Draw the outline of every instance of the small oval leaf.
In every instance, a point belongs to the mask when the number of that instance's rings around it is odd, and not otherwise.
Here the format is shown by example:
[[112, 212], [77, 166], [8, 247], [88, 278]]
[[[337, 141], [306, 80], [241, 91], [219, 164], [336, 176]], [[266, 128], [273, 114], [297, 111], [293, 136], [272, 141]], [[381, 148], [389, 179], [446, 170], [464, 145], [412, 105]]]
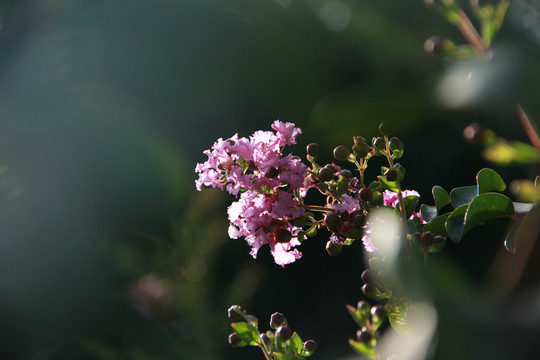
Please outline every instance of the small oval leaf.
[[465, 214], [466, 214], [469, 205], [461, 205], [454, 210], [448, 217], [445, 223], [445, 227], [447, 231], [448, 235], [454, 242], [459, 243], [463, 235]]
[[477, 176], [477, 180], [478, 194], [481, 194], [494, 191], [502, 192], [506, 189], [506, 185], [503, 180], [498, 173], [493, 170], [488, 168], [484, 168], [478, 172]]
[[423, 232], [429, 231], [433, 233], [435, 235], [447, 236], [448, 234], [445, 225], [446, 222], [451, 213], [447, 213], [438, 216], [429, 221], [422, 229]]
[[431, 221], [433, 219], [437, 216], [437, 210], [436, 206], [432, 206], [424, 204], [422, 204], [420, 208], [420, 212], [423, 220], [427, 222]]
[[474, 227], [491, 219], [508, 216], [510, 217], [515, 215], [513, 203], [508, 197], [498, 193], [486, 193], [478, 196], [470, 203], [465, 216], [464, 223], [464, 229], [463, 233], [465, 233]]
[[469, 204], [478, 194], [477, 186], [466, 186], [464, 187], [460, 187], [456, 188], [451, 191], [450, 196], [452, 207], [456, 209], [461, 206]]
[[450, 197], [447, 191], [443, 188], [437, 185], [432, 188], [432, 192], [435, 203], [435, 205], [437, 209], [437, 211], [439, 211], [444, 207], [449, 204], [450, 204]]

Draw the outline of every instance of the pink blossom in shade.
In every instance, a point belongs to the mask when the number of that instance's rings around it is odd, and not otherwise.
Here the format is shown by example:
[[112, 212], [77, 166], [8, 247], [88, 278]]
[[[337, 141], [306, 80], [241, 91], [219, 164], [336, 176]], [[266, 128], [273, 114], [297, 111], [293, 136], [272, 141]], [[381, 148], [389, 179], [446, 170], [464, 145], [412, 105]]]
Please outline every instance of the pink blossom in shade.
[[300, 243], [297, 239], [293, 238], [290, 242], [286, 243], [282, 243], [274, 242], [270, 244], [272, 254], [274, 258], [275, 263], [283, 267], [291, 263], [302, 257], [302, 253], [296, 249], [293, 249], [294, 246], [300, 245]]
[[[395, 193], [388, 190], [383, 191], [383, 200], [384, 206], [390, 206], [395, 207], [397, 206], [399, 202], [399, 198], [398, 193]], [[401, 191], [403, 197], [412, 196], [420, 197], [420, 195], [417, 191], [411, 190], [405, 190]]]
[[276, 217], [284, 217], [297, 218], [301, 216], [304, 212], [303, 208], [298, 206], [298, 202], [294, 199], [292, 194], [288, 193], [282, 192], [277, 199], [272, 206], [272, 215]]
[[359, 209], [359, 203], [352, 197], [346, 194], [343, 194], [342, 197], [343, 198], [343, 202], [341, 203], [337, 203], [329, 205], [334, 209], [338, 211], [346, 210], [349, 214]]
[[278, 165], [282, 170], [278, 177], [279, 180], [283, 182], [288, 183], [292, 189], [298, 189], [304, 186], [304, 179], [308, 169], [306, 165], [297, 157], [290, 154], [285, 157], [279, 160]]
[[278, 120], [277, 120], [271, 125], [272, 129], [276, 130], [278, 138], [279, 138], [281, 146], [288, 145], [296, 144], [296, 137], [302, 133], [301, 129], [295, 127], [294, 123], [284, 123]]

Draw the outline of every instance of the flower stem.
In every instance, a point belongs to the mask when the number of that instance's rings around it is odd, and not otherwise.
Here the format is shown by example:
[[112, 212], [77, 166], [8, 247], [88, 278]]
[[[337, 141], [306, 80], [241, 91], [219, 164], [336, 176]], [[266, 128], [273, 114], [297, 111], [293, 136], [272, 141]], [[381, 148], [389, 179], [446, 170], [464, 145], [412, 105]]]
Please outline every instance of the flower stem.
[[303, 206], [305, 210], [309, 210], [323, 212], [335, 212], [335, 210], [334, 209], [322, 206], [312, 205], [307, 205], [303, 204], [302, 206]]

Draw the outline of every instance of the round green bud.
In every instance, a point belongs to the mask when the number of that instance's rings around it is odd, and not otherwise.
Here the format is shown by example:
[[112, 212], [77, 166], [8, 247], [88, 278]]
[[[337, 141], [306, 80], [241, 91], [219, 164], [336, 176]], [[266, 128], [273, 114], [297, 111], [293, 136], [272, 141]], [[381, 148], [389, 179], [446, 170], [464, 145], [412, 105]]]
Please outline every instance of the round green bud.
[[372, 335], [367, 329], [363, 328], [363, 329], [357, 331], [357, 341], [369, 347], [373, 346], [372, 345], [373, 340], [374, 340]]
[[229, 335], [228, 340], [229, 344], [234, 347], [238, 347], [245, 346], [246, 344], [241, 338], [238, 333], [234, 332]]
[[367, 284], [374, 284], [377, 282], [378, 278], [378, 277], [375, 271], [371, 269], [367, 269], [362, 272], [361, 277], [362, 281]]
[[307, 341], [303, 343], [303, 352], [308, 356], [314, 353], [317, 349], [317, 344], [315, 341], [311, 340], [307, 340]]
[[320, 149], [318, 144], [316, 143], [310, 143], [306, 148], [306, 153], [314, 158], [315, 158], [319, 155]]
[[353, 175], [351, 171], [346, 169], [343, 169], [339, 174], [345, 178], [349, 179], [353, 177]]
[[336, 159], [340, 161], [347, 161], [347, 160], [349, 157], [350, 153], [349, 149], [345, 146], [343, 145], [339, 145], [334, 149], [333, 154], [335, 158]]
[[438, 235], [433, 238], [432, 244], [429, 250], [430, 253], [435, 253], [439, 252], [444, 248], [446, 241], [446, 237], [439, 235]]
[[330, 213], [326, 213], [325, 218], [325, 225], [330, 229], [334, 229], [341, 225], [342, 223], [342, 221], [339, 215], [333, 212], [328, 212]]
[[232, 321], [239, 321], [243, 319], [243, 312], [242, 308], [238, 305], [232, 305], [228, 310], [228, 318]]
[[272, 342], [272, 341], [268, 335], [263, 333], [259, 336], [260, 340], [264, 343], [264, 345], [268, 347], [271, 346]]
[[373, 193], [369, 188], [365, 187], [359, 191], [359, 196], [362, 201], [368, 201], [372, 200], [373, 196]]
[[274, 232], [275, 240], [280, 243], [288, 243], [291, 239], [292, 237], [290, 231], [287, 230], [282, 228], [279, 228]]
[[380, 305], [376, 305], [371, 308], [370, 312], [372, 319], [373, 323], [378, 325], [382, 323], [386, 318], [386, 312], [382, 306]]
[[428, 231], [421, 233], [419, 240], [420, 244], [424, 247], [429, 247], [433, 244], [434, 236], [432, 232]]
[[337, 242], [336, 242], [329, 240], [326, 245], [326, 249], [327, 253], [331, 256], [336, 256], [340, 254], [342, 250], [343, 245]]
[[378, 137], [373, 139], [373, 147], [378, 150], [385, 150], [386, 145], [385, 141], [382, 137]]
[[402, 151], [404, 150], [404, 146], [402, 141], [398, 138], [396, 137], [392, 137], [389, 141], [389, 146], [390, 150], [395, 151]]
[[367, 316], [370, 312], [370, 307], [369, 303], [363, 300], [359, 300], [357, 304], [357, 308], [360, 313], [362, 317]]
[[280, 337], [281, 339], [285, 341], [289, 340], [292, 336], [292, 331], [288, 326], [284, 325], [281, 325], [276, 331], [276, 335]]
[[396, 170], [391, 168], [384, 173], [385, 178], [389, 181], [396, 181], [398, 177], [398, 174]]
[[390, 136], [393, 130], [393, 125], [389, 122], [382, 122], [379, 126], [379, 132], [384, 136]]
[[378, 287], [372, 284], [364, 284], [361, 289], [364, 294], [369, 298], [376, 300], [378, 300], [382, 299], [386, 297]]
[[357, 156], [359, 158], [364, 158], [368, 155], [369, 151], [369, 147], [366, 143], [362, 141], [362, 142], [355, 143], [352, 148], [352, 150], [353, 154]]
[[287, 325], [287, 321], [283, 314], [277, 312], [273, 314], [272, 313], [270, 320], [270, 326], [272, 329], [276, 329], [278, 328], [282, 325]]
[[436, 56], [437, 55], [444, 55], [449, 53], [453, 51], [455, 47], [454, 43], [448, 39], [440, 36], [433, 36], [429, 38], [424, 42], [424, 50], [427, 54]]
[[324, 182], [332, 180], [334, 177], [334, 172], [328, 168], [326, 167], [324, 167], [320, 169], [318, 175], [321, 181], [325, 181]]

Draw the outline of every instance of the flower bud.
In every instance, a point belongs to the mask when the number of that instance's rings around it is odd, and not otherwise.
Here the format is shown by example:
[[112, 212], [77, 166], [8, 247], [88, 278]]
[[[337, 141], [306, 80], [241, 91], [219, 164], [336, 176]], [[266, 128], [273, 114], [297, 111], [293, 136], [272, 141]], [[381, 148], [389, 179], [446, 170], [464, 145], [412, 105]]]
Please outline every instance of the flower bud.
[[365, 215], [360, 211], [354, 211], [354, 212], [350, 214], [350, 219], [352, 224], [354, 224], [354, 226], [361, 228], [365, 225], [366, 215]]
[[332, 180], [334, 177], [334, 172], [328, 168], [326, 167], [324, 167], [320, 169], [318, 175], [321, 181], [325, 181], [324, 182]]
[[340, 254], [342, 250], [343, 245], [337, 242], [335, 242], [331, 240], [329, 240], [326, 245], [326, 249], [327, 253], [331, 256], [335, 256]]
[[280, 243], [288, 243], [291, 239], [292, 236], [291, 235], [290, 231], [287, 230], [282, 228], [279, 228], [274, 232], [275, 240]]
[[382, 137], [378, 137], [373, 139], [373, 147], [378, 150], [385, 150], [386, 146], [385, 140]]
[[357, 308], [360, 313], [361, 316], [363, 317], [367, 316], [370, 312], [370, 307], [369, 303], [363, 300], [359, 300], [357, 304]]
[[366, 143], [362, 141], [362, 142], [355, 143], [352, 148], [352, 150], [353, 154], [357, 156], [359, 158], [365, 158], [369, 152], [369, 147]]
[[335, 158], [336, 159], [340, 161], [347, 161], [347, 160], [349, 157], [350, 153], [349, 149], [345, 146], [343, 145], [339, 145], [334, 149], [333, 154]]
[[373, 345], [373, 340], [374, 340], [372, 335], [366, 328], [362, 328], [362, 329], [357, 331], [357, 341], [369, 347], [372, 347]]
[[285, 341], [289, 340], [292, 336], [292, 331], [288, 326], [284, 325], [281, 325], [276, 331], [276, 335], [280, 337], [283, 341]]
[[390, 136], [393, 130], [393, 125], [389, 122], [382, 122], [379, 126], [379, 132], [384, 136]]
[[434, 236], [432, 232], [428, 231], [421, 233], [419, 241], [422, 246], [428, 248], [426, 247], [430, 247], [433, 243]]
[[373, 193], [369, 188], [365, 187], [361, 189], [359, 193], [359, 196], [362, 201], [370, 201], [373, 197]]
[[367, 269], [362, 272], [361, 277], [362, 281], [367, 284], [374, 284], [378, 281], [378, 277], [375, 271], [371, 269]]
[[387, 297], [378, 287], [372, 284], [364, 284], [361, 289], [364, 294], [368, 297], [375, 300], [379, 300]]
[[303, 343], [303, 346], [302, 355], [309, 356], [313, 354], [317, 349], [317, 345], [315, 341], [311, 340], [307, 340], [307, 341]]
[[396, 181], [398, 177], [398, 174], [396, 170], [391, 168], [384, 173], [385, 178], [389, 181]]
[[347, 169], [343, 169], [339, 174], [344, 177], [344, 178], [349, 179], [353, 177], [353, 175], [351, 171]]
[[376, 305], [372, 307], [370, 311], [372, 319], [372, 323], [376, 326], [379, 326], [386, 318], [386, 312], [382, 306], [380, 305]]
[[259, 336], [260, 340], [264, 343], [264, 345], [268, 347], [271, 346], [272, 342], [272, 341], [268, 335], [263, 333]]
[[434, 237], [432, 241], [432, 244], [429, 250], [430, 253], [436, 253], [441, 251], [444, 247], [446, 243], [446, 237], [439, 235], [438, 235]]
[[342, 221], [339, 215], [335, 213], [331, 212], [325, 215], [325, 224], [330, 230], [335, 229], [341, 225], [342, 223]]
[[278, 328], [282, 325], [287, 325], [287, 321], [283, 314], [277, 312], [273, 314], [272, 313], [270, 320], [270, 326], [272, 329], [276, 329]]
[[243, 319], [243, 312], [242, 308], [238, 305], [232, 305], [228, 310], [228, 318], [232, 321], [239, 321]]
[[234, 332], [230, 334], [228, 338], [229, 344], [234, 347], [241, 347], [246, 345], [246, 344], [241, 338], [238, 333]]
[[453, 42], [446, 38], [438, 36], [433, 36], [429, 38], [424, 42], [424, 50], [427, 54], [432, 55], [448, 55], [452, 53], [455, 49], [455, 45]]
[[320, 149], [318, 144], [316, 143], [310, 143], [306, 148], [306, 153], [314, 158], [315, 158], [319, 155]]
[[396, 137], [392, 137], [389, 141], [389, 146], [390, 150], [395, 151], [402, 151], [404, 150], [404, 146], [402, 141], [398, 138]]

